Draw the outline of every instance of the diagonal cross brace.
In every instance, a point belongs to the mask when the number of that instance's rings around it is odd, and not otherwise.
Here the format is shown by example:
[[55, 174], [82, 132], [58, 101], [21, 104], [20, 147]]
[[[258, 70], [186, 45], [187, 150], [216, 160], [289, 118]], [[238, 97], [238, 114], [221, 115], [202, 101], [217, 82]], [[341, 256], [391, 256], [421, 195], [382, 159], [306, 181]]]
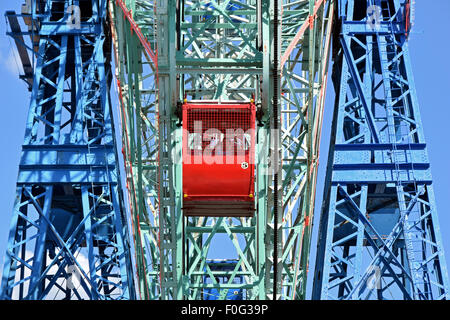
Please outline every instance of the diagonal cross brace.
[[359, 96], [362, 105], [364, 109], [367, 122], [370, 131], [374, 141], [374, 143], [380, 143], [380, 138], [375, 124], [375, 120], [373, 115], [367, 103], [364, 92], [362, 84], [358, 73], [357, 68], [352, 55], [348, 47], [343, 35], [341, 35], [340, 40], [344, 55], [351, 75]]
[[[390, 247], [384, 242], [379, 234], [370, 222], [362, 212], [350, 196], [342, 186], [338, 184], [338, 190], [341, 194], [346, 199], [348, 204], [352, 207], [357, 214], [358, 218], [363, 224], [365, 228], [365, 232], [369, 234], [369, 237], [367, 237], [368, 243], [373, 247], [379, 252], [384, 249], [401, 270], [403, 274], [407, 275], [407, 277], [411, 279], [410, 275], [404, 268], [392, 251]], [[399, 286], [406, 295], [409, 296], [409, 294], [398, 279], [394, 277], [395, 281], [400, 284]], [[375, 238], [381, 242], [381, 246], [378, 246], [375, 242], [370, 236], [370, 234], [373, 234]], [[392, 268], [388, 263], [386, 266], [391, 273], [396, 274]]]

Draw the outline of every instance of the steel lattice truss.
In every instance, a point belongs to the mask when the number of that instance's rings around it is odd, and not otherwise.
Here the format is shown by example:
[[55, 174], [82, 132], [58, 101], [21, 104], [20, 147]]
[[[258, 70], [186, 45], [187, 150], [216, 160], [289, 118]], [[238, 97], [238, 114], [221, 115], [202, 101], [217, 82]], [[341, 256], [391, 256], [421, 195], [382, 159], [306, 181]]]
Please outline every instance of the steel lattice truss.
[[[93, 1], [88, 4], [92, 9], [89, 14], [81, 15], [81, 29], [72, 29], [67, 23], [69, 5], [83, 5], [77, 1], [33, 1], [22, 16], [28, 25], [28, 32], [20, 32], [17, 16], [14, 12], [8, 12], [7, 16], [13, 30], [10, 34], [16, 41], [21, 57], [27, 56], [28, 61], [35, 61], [31, 92], [31, 99], [17, 183], [16, 197], [2, 279], [1, 299], [132, 299], [135, 295], [133, 286], [126, 218], [123, 211], [118, 172], [109, 91], [111, 79], [109, 48], [111, 43], [103, 27], [106, 15], [106, 1]], [[33, 58], [29, 60], [27, 47]]]
[[420, 117], [405, 32], [405, 13], [410, 1], [374, 1], [369, 4], [379, 9], [380, 18], [378, 26], [371, 27], [366, 18], [366, 7], [355, 1], [349, 1], [345, 7], [341, 2], [339, 15], [342, 20], [340, 39], [340, 50], [335, 59], [334, 80], [337, 93], [333, 125], [333, 133], [324, 198], [325, 202], [320, 224], [320, 230], [313, 299], [417, 299], [424, 300], [447, 299], [449, 294], [448, 279], [437, 216], [429, 162]]
[[[333, 79], [337, 93], [323, 209], [320, 224], [313, 299], [448, 299], [448, 279], [437, 218], [430, 169], [407, 47], [409, 0], [338, 1], [328, 0], [40, 0], [27, 2], [22, 14], [6, 13], [24, 70], [24, 78], [32, 94], [17, 184], [16, 199], [2, 281], [1, 298], [135, 299], [135, 284], [141, 299], [236, 299], [305, 299], [321, 131], [331, 37], [335, 39]], [[183, 214], [181, 105], [186, 102], [254, 102], [257, 108], [256, 170], [255, 213], [251, 218], [211, 217], [188, 217]], [[110, 96], [112, 43], [114, 49], [125, 174], [133, 243], [128, 243], [127, 221], [122, 199]], [[81, 17], [77, 28], [70, 23], [78, 7]], [[17, 17], [22, 17], [29, 30], [22, 32]]]
[[[282, 186], [278, 191], [280, 198], [279, 252], [278, 299], [304, 298], [309, 251], [319, 144], [333, 9], [331, 1], [280, 1], [280, 42], [273, 44], [273, 3], [269, 1], [244, 0], [240, 1], [173, 1], [116, 1], [112, 5], [119, 91], [121, 97], [124, 153], [127, 171], [127, 184], [133, 220], [137, 270], [141, 297], [151, 299], [200, 299], [207, 289], [219, 288], [218, 297], [224, 299], [234, 289], [246, 289], [246, 299], [269, 298], [272, 292], [273, 270], [273, 172], [281, 169]], [[254, 218], [187, 218], [182, 216], [181, 171], [181, 130], [178, 124], [177, 105], [184, 100], [250, 101], [253, 97], [263, 113], [258, 130], [257, 175], [257, 211]], [[273, 92], [272, 77], [274, 45], [278, 45], [281, 59], [278, 68], [281, 79], [279, 91], [281, 130], [273, 131], [272, 98]], [[225, 282], [219, 280], [224, 275], [210, 267], [211, 259], [235, 259], [237, 263]], [[274, 155], [273, 139], [279, 139], [281, 161], [277, 164], [267, 162]], [[223, 252], [216, 244], [228, 242], [232, 252]]]

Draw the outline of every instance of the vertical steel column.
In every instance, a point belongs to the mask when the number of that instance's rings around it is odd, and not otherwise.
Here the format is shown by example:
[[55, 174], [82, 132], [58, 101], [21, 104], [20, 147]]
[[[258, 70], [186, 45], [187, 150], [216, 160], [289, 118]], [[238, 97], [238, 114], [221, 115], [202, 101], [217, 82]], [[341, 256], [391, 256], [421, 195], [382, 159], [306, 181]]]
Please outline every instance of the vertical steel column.
[[[105, 1], [33, 1], [29, 12], [24, 13], [24, 20], [35, 34], [30, 38], [34, 41], [39, 38], [39, 50], [30, 52], [36, 59], [30, 105], [17, 183], [17, 192], [2, 280], [0, 298], [5, 299], [133, 299], [135, 295], [133, 283], [126, 220], [122, 201], [109, 88], [111, 80], [109, 29], [105, 30], [107, 9]], [[73, 12], [78, 12], [80, 25], [72, 25]], [[9, 34], [16, 39], [24, 34], [17, 31]], [[36, 48], [36, 43], [28, 45], [22, 41], [23, 47]], [[8, 12], [9, 17], [16, 16], [13, 12]]]
[[[273, 176], [275, 166], [278, 173], [278, 193], [279, 235], [278, 248], [279, 274], [274, 284], [278, 286], [277, 299], [304, 299], [310, 239], [309, 222], [312, 216], [317, 161], [333, 9], [332, 1], [292, 0], [279, 2], [278, 71], [274, 70], [273, 1], [263, 0], [177, 1], [173, 2], [120, 0], [114, 3], [113, 17], [116, 34], [116, 50], [118, 83], [123, 106], [122, 113], [125, 164], [127, 168], [129, 197], [134, 224], [137, 266], [142, 298], [199, 299], [216, 289], [218, 299], [227, 299], [233, 291], [246, 293], [241, 296], [246, 299], [264, 299], [272, 297], [273, 279]], [[249, 102], [252, 98], [259, 107], [256, 184], [256, 215], [252, 218], [182, 217], [181, 212], [181, 168], [177, 163], [181, 149], [181, 139], [176, 106], [185, 99], [190, 100], [238, 101]], [[279, 131], [273, 131], [273, 71], [279, 72]], [[227, 262], [227, 269], [215, 268], [214, 259]], [[275, 151], [279, 154], [279, 165], [269, 162]], [[164, 277], [167, 282], [162, 296], [160, 286]], [[137, 129], [134, 119], [139, 119], [143, 126]], [[277, 151], [273, 146], [274, 138], [279, 141]], [[169, 189], [173, 194], [161, 197]], [[235, 283], [233, 279], [243, 279], [243, 283]], [[164, 190], [161, 183], [172, 187]]]
[[394, 0], [356, 1], [339, 1], [340, 30], [336, 29], [335, 38], [340, 45], [334, 58], [333, 79], [337, 92], [324, 197], [325, 202], [321, 216], [313, 293], [313, 299], [405, 299], [426, 300], [447, 299], [449, 295], [449, 285], [434, 197], [431, 173], [411, 68], [405, 26], [407, 26], [406, 7], [409, 1]]
[[183, 295], [181, 284], [181, 269], [182, 263], [177, 253], [182, 250], [180, 243], [182, 243], [182, 230], [180, 229], [182, 221], [181, 204], [181, 163], [174, 163], [172, 151], [174, 142], [182, 143], [174, 135], [175, 124], [174, 111], [180, 96], [176, 83], [175, 58], [175, 47], [176, 35], [175, 31], [176, 11], [177, 4], [175, 0], [157, 0], [156, 5], [157, 29], [156, 33], [158, 73], [157, 77], [158, 93], [157, 118], [159, 143], [158, 156], [159, 160], [158, 164], [159, 212], [159, 240], [161, 295], [161, 299], [181, 299]]

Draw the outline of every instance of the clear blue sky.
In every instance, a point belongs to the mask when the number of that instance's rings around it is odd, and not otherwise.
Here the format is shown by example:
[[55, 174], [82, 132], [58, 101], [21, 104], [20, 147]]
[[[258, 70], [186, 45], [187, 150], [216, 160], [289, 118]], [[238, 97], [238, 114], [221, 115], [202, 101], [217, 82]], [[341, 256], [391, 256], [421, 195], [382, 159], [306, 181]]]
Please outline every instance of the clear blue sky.
[[[448, 16], [450, 12], [450, 0], [416, 0], [415, 26], [409, 44], [425, 134], [432, 167], [438, 212], [447, 259], [450, 263], [450, 234], [449, 230], [450, 216], [448, 212], [450, 205], [445, 201], [450, 199], [450, 164], [449, 135], [445, 133], [450, 126], [450, 20]], [[3, 262], [15, 194], [15, 181], [17, 176], [19, 160], [30, 96], [23, 81], [18, 79], [18, 69], [12, 52], [14, 43], [6, 35], [5, 10], [13, 10], [20, 11], [21, 0], [0, 1], [0, 105], [1, 110], [0, 123], [0, 193], [0, 271], [3, 266]], [[316, 213], [310, 262], [310, 275], [313, 274], [319, 211], [322, 199], [322, 190], [327, 157], [334, 98], [334, 89], [330, 82], [328, 88], [324, 119], [316, 203]]]

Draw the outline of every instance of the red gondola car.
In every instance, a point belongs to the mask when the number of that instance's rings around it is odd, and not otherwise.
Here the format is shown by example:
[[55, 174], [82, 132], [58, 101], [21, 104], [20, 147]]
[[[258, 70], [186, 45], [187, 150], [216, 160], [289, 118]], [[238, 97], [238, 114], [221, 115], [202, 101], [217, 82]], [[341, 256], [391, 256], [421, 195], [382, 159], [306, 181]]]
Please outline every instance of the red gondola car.
[[182, 110], [183, 128], [183, 211], [185, 216], [216, 216], [239, 217], [252, 216], [255, 210], [254, 205], [255, 163], [255, 103], [214, 103], [200, 102], [198, 103], [185, 103]]

